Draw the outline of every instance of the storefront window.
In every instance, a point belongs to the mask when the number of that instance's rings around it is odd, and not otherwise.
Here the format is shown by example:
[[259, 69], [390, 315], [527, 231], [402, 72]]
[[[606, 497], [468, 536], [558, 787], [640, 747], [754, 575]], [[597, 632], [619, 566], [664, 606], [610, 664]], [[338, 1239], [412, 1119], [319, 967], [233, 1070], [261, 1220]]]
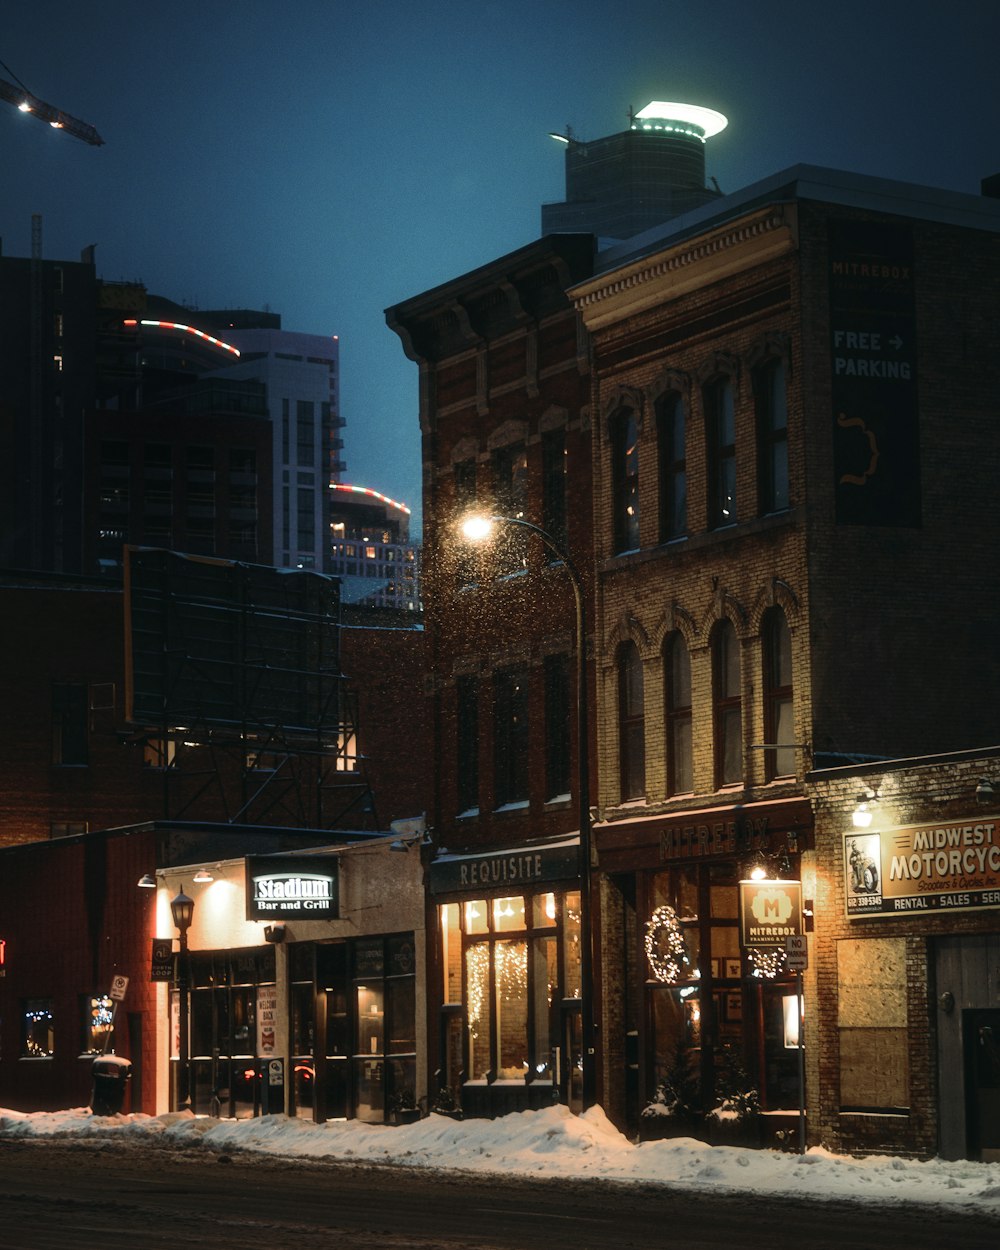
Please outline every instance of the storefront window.
[[[217, 1113], [230, 1118], [249, 1118], [267, 1109], [262, 1103], [266, 1095], [262, 1066], [275, 1049], [274, 1022], [275, 955], [272, 947], [262, 950], [240, 950], [191, 953], [189, 965], [190, 995], [189, 1023], [190, 1087], [193, 1108], [198, 1114]], [[172, 1008], [173, 1019], [171, 1057], [176, 1060], [179, 1013], [175, 993]], [[258, 1008], [264, 1002], [267, 1019], [258, 1021]]]
[[[529, 1072], [527, 1049], [527, 1019], [528, 1003], [527, 980], [527, 944], [523, 941], [500, 941], [495, 946], [496, 980], [496, 1010], [498, 1053], [499, 1057], [497, 1074], [500, 1079], [523, 1079]], [[523, 904], [522, 900], [522, 922], [523, 926]]]
[[48, 1058], [54, 1054], [54, 1029], [52, 999], [37, 998], [24, 1000], [23, 1008], [22, 1043], [22, 1056], [29, 1058]]
[[[673, 926], [667, 934], [655, 933], [660, 945], [646, 948], [649, 1096], [655, 1095], [656, 1086], [686, 1084], [686, 1093], [696, 1110], [708, 1110], [722, 1098], [749, 1088], [758, 1090], [764, 1109], [774, 1110], [792, 1106], [797, 1095], [795, 1051], [787, 1048], [783, 1003], [789, 984], [745, 980], [739, 937], [738, 864], [725, 862], [688, 865], [653, 874], [647, 880], [647, 940], [655, 921]], [[657, 949], [673, 950], [677, 941], [687, 958], [676, 969], [667, 957], [657, 961]]]
[[95, 995], [86, 997], [83, 1001], [83, 1042], [81, 1050], [83, 1054], [103, 1054], [110, 1046], [110, 1036], [112, 1031], [114, 1016], [114, 1002], [106, 995]]
[[478, 943], [469, 947], [466, 954], [467, 1020], [469, 1047], [468, 1077], [472, 1080], [486, 1080], [492, 1076], [491, 1033], [491, 1003], [489, 991], [490, 961], [491, 947], [486, 943]]
[[[524, 1082], [565, 1080], [570, 1090], [579, 1056], [574, 1019], [578, 1017], [581, 988], [580, 959], [580, 892], [559, 893], [547, 891], [531, 895], [512, 895], [440, 905], [445, 995], [462, 994], [456, 972], [464, 972], [464, 998], [447, 1000], [442, 1021], [442, 1038], [447, 1057], [445, 1067], [450, 1087], [463, 1071], [466, 1082]], [[464, 1062], [456, 1062], [455, 1050], [463, 1018], [456, 1013], [464, 1005]], [[455, 952], [465, 947], [460, 966]], [[553, 1056], [563, 1055], [557, 1071]]]

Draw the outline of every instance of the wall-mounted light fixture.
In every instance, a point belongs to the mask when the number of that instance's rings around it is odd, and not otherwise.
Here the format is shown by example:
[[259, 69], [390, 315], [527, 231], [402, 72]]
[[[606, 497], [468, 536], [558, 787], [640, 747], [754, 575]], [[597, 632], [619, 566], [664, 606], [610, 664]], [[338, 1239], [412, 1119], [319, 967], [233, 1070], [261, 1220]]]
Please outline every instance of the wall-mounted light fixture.
[[867, 790], [858, 796], [855, 808], [852, 814], [852, 823], [855, 828], [864, 829], [870, 827], [873, 817], [873, 809], [878, 804], [880, 797], [878, 788], [871, 790]]
[[156, 889], [157, 883], [154, 876], [147, 872], [138, 880], [137, 885], [138, 888], [149, 889]]
[[215, 879], [212, 873], [207, 869], [202, 866], [194, 875], [192, 879], [195, 884], [205, 884], [213, 882]]
[[981, 804], [988, 804], [993, 802], [996, 795], [996, 790], [989, 778], [981, 777], [977, 785], [975, 791], [975, 797], [977, 802]]

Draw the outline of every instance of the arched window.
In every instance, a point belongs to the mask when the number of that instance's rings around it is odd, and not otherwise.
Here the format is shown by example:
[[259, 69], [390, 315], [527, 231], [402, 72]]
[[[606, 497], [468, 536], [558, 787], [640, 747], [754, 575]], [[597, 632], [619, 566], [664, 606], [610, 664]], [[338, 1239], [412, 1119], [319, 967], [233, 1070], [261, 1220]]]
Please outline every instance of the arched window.
[[765, 742], [775, 747], [765, 751], [765, 772], [767, 780], [795, 774], [795, 762], [793, 713], [791, 640], [789, 628], [784, 613], [777, 607], [769, 610], [764, 619], [762, 635], [765, 726]]
[[754, 394], [758, 449], [759, 490], [760, 512], [767, 515], [789, 508], [789, 485], [785, 367], [781, 359], [771, 359], [754, 371]]
[[634, 642], [628, 640], [620, 650], [618, 668], [620, 775], [621, 798], [624, 801], [645, 796], [644, 713], [643, 673], [641, 658]]
[[611, 429], [613, 511], [613, 537], [615, 554], [639, 548], [639, 491], [638, 428], [635, 412], [625, 407], [613, 419]]
[[706, 431], [706, 446], [708, 465], [708, 485], [709, 527], [713, 529], [735, 524], [737, 520], [736, 479], [735, 418], [733, 390], [729, 377], [719, 377], [707, 385], [704, 392]]
[[685, 445], [685, 413], [682, 395], [670, 391], [657, 402], [657, 435], [659, 470], [659, 541], [663, 543], [687, 535], [687, 491]]
[[669, 795], [693, 792], [691, 679], [690, 656], [682, 635], [673, 632], [668, 638], [664, 647], [665, 711], [667, 750], [667, 789]]
[[726, 619], [715, 628], [712, 641], [715, 767], [717, 787], [738, 783], [743, 779], [742, 714], [739, 644], [733, 624]]

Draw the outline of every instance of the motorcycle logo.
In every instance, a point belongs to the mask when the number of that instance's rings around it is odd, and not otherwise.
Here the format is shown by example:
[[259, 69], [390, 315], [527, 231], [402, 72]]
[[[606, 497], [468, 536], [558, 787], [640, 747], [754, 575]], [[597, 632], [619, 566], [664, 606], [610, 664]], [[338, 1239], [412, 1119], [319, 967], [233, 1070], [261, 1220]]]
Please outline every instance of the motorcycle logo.
[[851, 891], [856, 894], [873, 895], [879, 893], [879, 869], [878, 860], [869, 852], [869, 847], [863, 844], [872, 842], [870, 838], [853, 838], [848, 840], [849, 853], [848, 857]]

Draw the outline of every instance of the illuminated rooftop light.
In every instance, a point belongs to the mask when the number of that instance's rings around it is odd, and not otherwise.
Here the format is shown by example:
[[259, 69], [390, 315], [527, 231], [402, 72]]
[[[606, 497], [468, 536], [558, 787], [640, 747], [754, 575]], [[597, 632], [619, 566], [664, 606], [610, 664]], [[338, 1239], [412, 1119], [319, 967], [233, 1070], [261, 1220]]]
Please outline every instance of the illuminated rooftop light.
[[412, 510], [404, 504], [390, 498], [373, 489], [341, 483], [331, 483], [331, 490], [349, 492], [368, 496], [410, 515]]
[[18, 109], [23, 112], [31, 112], [31, 107], [30, 103], [26, 100], [22, 100], [20, 104], [18, 105]]
[[[684, 129], [680, 127], [670, 127], [667, 123], [684, 123], [695, 128], [693, 131], [684, 131], [705, 139], [720, 133], [728, 124], [728, 119], [722, 114], [714, 110], [698, 106], [675, 102], [652, 101], [633, 116], [633, 129]], [[643, 124], [636, 126], [636, 122]]]

